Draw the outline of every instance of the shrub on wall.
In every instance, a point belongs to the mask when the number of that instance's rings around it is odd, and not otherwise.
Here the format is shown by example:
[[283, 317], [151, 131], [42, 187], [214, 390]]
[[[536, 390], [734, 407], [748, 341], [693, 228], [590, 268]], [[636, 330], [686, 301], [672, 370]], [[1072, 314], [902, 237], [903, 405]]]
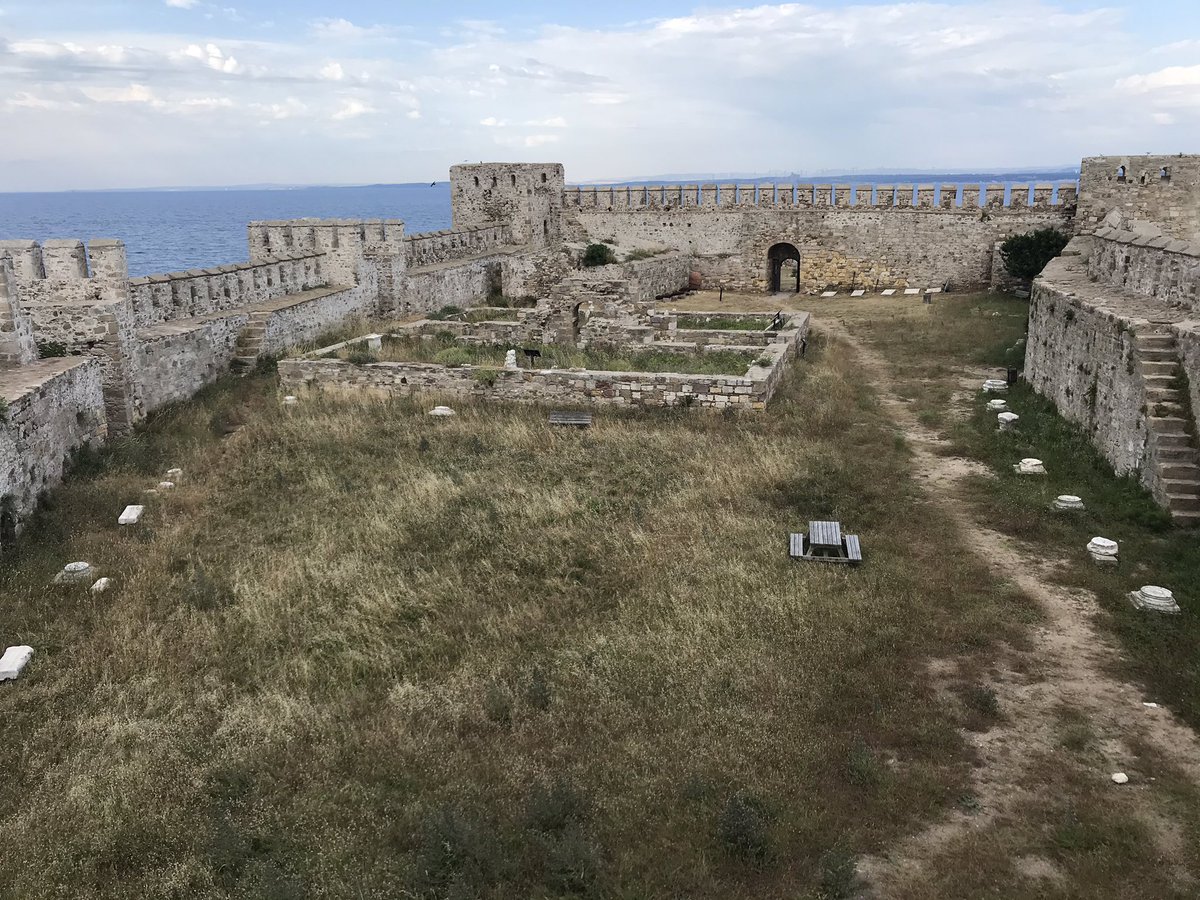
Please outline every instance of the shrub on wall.
[[1069, 237], [1053, 228], [1043, 228], [1020, 235], [1011, 236], [1001, 244], [1001, 254], [1008, 272], [1013, 277], [1027, 281], [1031, 281], [1042, 272], [1048, 262], [1059, 255], [1068, 243]]
[[601, 243], [594, 243], [587, 246], [583, 259], [583, 265], [586, 267], [596, 267], [610, 264], [616, 261], [616, 255], [612, 248], [605, 244]]

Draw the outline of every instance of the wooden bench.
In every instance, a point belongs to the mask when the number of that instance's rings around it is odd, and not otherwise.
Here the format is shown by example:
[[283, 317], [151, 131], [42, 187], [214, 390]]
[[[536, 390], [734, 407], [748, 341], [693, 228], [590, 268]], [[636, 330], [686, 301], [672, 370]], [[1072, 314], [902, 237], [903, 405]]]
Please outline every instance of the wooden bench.
[[567, 426], [583, 428], [590, 427], [593, 423], [593, 417], [591, 413], [582, 412], [560, 411], [553, 411], [549, 417], [549, 424], [557, 426]]
[[789, 541], [789, 557], [798, 560], [857, 565], [862, 562], [862, 551], [858, 535], [842, 534], [840, 523], [834, 522], [812, 521], [809, 525], [810, 533], [791, 533]]
[[846, 534], [845, 541], [848, 559], [852, 564], [862, 562], [862, 553], [859, 538], [857, 535]]

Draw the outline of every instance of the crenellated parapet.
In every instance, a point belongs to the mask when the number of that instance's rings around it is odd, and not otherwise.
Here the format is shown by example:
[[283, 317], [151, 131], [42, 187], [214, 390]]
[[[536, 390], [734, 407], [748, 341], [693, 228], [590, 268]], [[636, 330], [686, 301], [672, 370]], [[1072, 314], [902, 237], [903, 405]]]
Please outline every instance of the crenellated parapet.
[[410, 235], [404, 239], [405, 255], [408, 268], [417, 268], [470, 258], [485, 254], [513, 244], [512, 229], [508, 223], [486, 223], [472, 226]]
[[129, 289], [137, 327], [142, 328], [174, 320], [242, 308], [284, 296], [326, 286], [325, 254], [311, 251], [289, 252], [249, 262], [204, 269], [159, 274], [131, 279]]
[[746, 210], [756, 208], [789, 209], [888, 209], [956, 211], [1074, 209], [1078, 189], [1073, 181], [1056, 184], [941, 184], [905, 184], [895, 185], [806, 183], [797, 185], [789, 183], [603, 186], [574, 186], [563, 189], [564, 210], [594, 210], [620, 212], [644, 210]]

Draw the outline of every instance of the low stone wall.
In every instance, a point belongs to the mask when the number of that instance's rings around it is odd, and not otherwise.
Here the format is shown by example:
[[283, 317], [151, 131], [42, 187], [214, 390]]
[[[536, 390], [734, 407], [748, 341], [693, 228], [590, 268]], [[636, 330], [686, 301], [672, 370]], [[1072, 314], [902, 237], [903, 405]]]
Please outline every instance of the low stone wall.
[[1200, 313], [1200, 245], [1169, 238], [1103, 227], [1093, 238], [1088, 270], [1090, 277]]
[[288, 297], [264, 305], [253, 311], [253, 317], [257, 320], [265, 319], [266, 332], [262, 352], [267, 355], [278, 355], [295, 346], [312, 341], [331, 329], [358, 320], [364, 320], [377, 315], [376, 289], [370, 278], [352, 288], [331, 288], [319, 289]]
[[575, 269], [570, 255], [561, 248], [553, 247], [529, 252], [515, 253], [504, 258], [502, 266], [502, 290], [504, 295], [511, 298], [533, 297], [538, 298], [548, 297], [555, 286]]
[[159, 325], [139, 332], [133, 367], [136, 374], [134, 389], [139, 418], [166, 404], [185, 400], [229, 370], [236, 353], [238, 335], [248, 322], [249, 314], [242, 312], [234, 314], [217, 314], [181, 322]]
[[4, 499], [0, 515], [11, 517], [6, 524], [19, 529], [22, 521], [35, 508], [39, 493], [60, 483], [71, 453], [85, 443], [103, 441], [107, 435], [100, 364], [88, 358], [59, 358], [44, 360], [0, 373], [0, 384], [9, 409], [0, 426], [0, 494]]
[[475, 366], [450, 367], [424, 363], [378, 363], [363, 365], [317, 358], [331, 349], [326, 347], [305, 358], [279, 361], [281, 389], [292, 394], [308, 390], [368, 392], [383, 396], [406, 395], [421, 392], [479, 397], [510, 402], [575, 405], [592, 403], [654, 408], [669, 407], [763, 410], [776, 389], [801, 337], [808, 332], [808, 317], [800, 314], [791, 320], [795, 327], [780, 334], [780, 340], [759, 353], [769, 364], [752, 363], [744, 376], [544, 369], [509, 370]]
[[410, 269], [407, 274], [398, 312], [434, 312], [446, 306], [465, 308], [486, 303], [489, 296], [502, 289], [501, 258], [482, 258], [434, 266], [423, 269]]

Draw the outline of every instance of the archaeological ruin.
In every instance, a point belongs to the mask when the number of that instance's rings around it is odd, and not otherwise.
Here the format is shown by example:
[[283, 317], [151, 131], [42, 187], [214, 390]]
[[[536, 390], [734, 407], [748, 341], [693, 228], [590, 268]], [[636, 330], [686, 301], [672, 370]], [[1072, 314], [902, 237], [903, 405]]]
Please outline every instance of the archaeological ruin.
[[[453, 229], [406, 236], [401, 220], [251, 222], [248, 263], [131, 279], [119, 240], [0, 241], [0, 297], [4, 395], [2, 535], [11, 540], [45, 489], [57, 484], [76, 449], [127, 431], [164, 405], [185, 399], [226, 372], [251, 369], [352, 323], [364, 324], [359, 337], [280, 360], [281, 388], [290, 396], [317, 389], [464, 394], [528, 402], [762, 411], [809, 326], [806, 314], [791, 315], [736, 332], [681, 326], [676, 297], [693, 285], [789, 294], [935, 292], [1010, 286], [998, 250], [1005, 237], [1051, 226], [1072, 235], [1072, 242], [1033, 285], [1025, 373], [1028, 380], [1090, 434], [1119, 473], [1135, 473], [1181, 524], [1200, 523], [1200, 480], [1193, 413], [1200, 401], [1200, 156], [1086, 158], [1079, 183], [1016, 185], [697, 184], [657, 186], [567, 187], [560, 163], [456, 165], [451, 171]], [[442, 364], [406, 360], [353, 362], [342, 351], [424, 336], [472, 345], [553, 346], [674, 354], [679, 366], [655, 371], [612, 371], [567, 367]], [[687, 368], [709, 353], [740, 354], [736, 372], [697, 374]], [[619, 258], [609, 265], [581, 268], [582, 247], [591, 241], [608, 243]], [[495, 298], [527, 298], [525, 307], [490, 319], [485, 308]], [[484, 314], [469, 321], [438, 321], [423, 316], [451, 306]], [[409, 319], [384, 336], [367, 333], [367, 322]]]

